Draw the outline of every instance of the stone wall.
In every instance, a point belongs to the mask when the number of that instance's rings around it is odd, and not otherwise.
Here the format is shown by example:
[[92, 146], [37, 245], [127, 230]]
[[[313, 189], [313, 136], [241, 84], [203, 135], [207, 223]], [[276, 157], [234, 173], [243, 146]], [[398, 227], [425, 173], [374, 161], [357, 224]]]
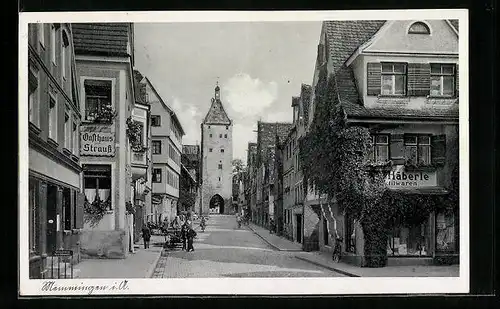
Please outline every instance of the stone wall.
[[128, 244], [127, 234], [125, 230], [119, 230], [115, 231], [83, 231], [80, 237], [81, 250], [80, 248], [82, 258], [101, 258], [118, 259], [127, 257], [128, 253], [127, 242]]

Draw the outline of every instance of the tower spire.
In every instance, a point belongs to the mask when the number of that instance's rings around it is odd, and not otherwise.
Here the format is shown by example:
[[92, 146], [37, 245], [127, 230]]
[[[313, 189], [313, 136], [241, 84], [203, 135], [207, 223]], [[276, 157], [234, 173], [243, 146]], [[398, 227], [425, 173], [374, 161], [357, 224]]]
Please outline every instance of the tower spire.
[[218, 82], [219, 77], [217, 77], [216, 85], [215, 90], [215, 100], [219, 101], [220, 99], [220, 93], [219, 80]]

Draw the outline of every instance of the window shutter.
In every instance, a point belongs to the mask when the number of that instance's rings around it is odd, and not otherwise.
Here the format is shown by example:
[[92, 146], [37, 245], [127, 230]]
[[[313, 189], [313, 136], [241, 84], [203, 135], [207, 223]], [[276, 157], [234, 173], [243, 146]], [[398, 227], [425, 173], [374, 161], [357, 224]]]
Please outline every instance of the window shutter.
[[381, 64], [379, 63], [367, 63], [367, 95], [370, 96], [376, 96], [380, 94], [381, 90]]
[[404, 135], [402, 134], [392, 134], [390, 137], [390, 157], [394, 165], [400, 165], [404, 164], [405, 160], [404, 143]]
[[455, 71], [455, 96], [458, 97], [459, 97], [459, 66], [460, 65], [456, 64]]
[[426, 64], [408, 63], [408, 96], [425, 96], [429, 95], [430, 91], [430, 64]]
[[431, 156], [432, 164], [434, 165], [441, 166], [445, 164], [446, 156], [446, 135], [435, 135], [431, 137]]
[[84, 216], [84, 210], [85, 194], [83, 193], [76, 193], [77, 195], [76, 215], [75, 229], [81, 229], [83, 228]]

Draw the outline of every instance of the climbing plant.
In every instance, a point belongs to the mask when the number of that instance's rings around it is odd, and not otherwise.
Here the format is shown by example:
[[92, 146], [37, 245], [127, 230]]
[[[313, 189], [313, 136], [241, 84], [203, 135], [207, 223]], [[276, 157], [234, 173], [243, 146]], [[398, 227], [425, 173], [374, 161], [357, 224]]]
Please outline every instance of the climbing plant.
[[87, 197], [85, 197], [84, 206], [84, 221], [89, 224], [93, 227], [99, 223], [107, 211], [111, 209], [111, 195], [105, 200], [100, 199], [99, 195], [97, 193], [92, 203], [88, 201]]

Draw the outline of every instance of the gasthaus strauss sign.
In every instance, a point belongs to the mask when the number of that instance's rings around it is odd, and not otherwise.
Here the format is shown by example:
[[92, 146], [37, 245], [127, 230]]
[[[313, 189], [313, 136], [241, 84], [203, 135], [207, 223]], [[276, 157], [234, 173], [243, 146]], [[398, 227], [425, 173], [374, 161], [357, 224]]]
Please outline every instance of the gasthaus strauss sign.
[[385, 182], [389, 188], [400, 189], [410, 188], [429, 187], [433, 187], [437, 186], [437, 182], [436, 171], [428, 172], [430, 171], [405, 171], [404, 166], [398, 165], [393, 168], [385, 178]]
[[115, 136], [114, 132], [101, 132], [83, 131], [80, 135], [81, 139], [80, 144], [80, 155], [89, 156], [111, 156], [111, 157], [115, 155]]

